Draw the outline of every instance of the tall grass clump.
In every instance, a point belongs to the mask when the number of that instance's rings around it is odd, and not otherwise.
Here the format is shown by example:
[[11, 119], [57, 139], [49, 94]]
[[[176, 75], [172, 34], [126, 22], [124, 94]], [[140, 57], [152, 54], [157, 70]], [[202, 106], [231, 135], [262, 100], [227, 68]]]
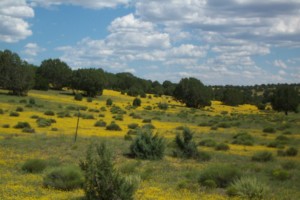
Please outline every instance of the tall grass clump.
[[259, 200], [265, 199], [265, 198], [268, 193], [269, 189], [267, 185], [262, 182], [257, 180], [255, 177], [251, 177], [245, 176], [246, 177], [241, 177], [241, 178], [234, 181], [227, 190], [227, 194], [230, 196], [236, 196], [242, 198], [240, 199]]
[[25, 162], [22, 166], [21, 169], [26, 172], [31, 173], [39, 173], [43, 171], [47, 166], [47, 162], [45, 160], [37, 159], [30, 159], [26, 161]]
[[131, 156], [136, 158], [143, 159], [155, 160], [162, 159], [166, 148], [165, 139], [157, 134], [154, 135], [151, 130], [147, 129], [144, 129], [139, 132], [137, 137], [136, 138], [132, 143], [130, 146], [130, 154]]
[[98, 145], [90, 145], [88, 149], [87, 154], [85, 161], [81, 162], [81, 167], [84, 171], [85, 181], [83, 186], [85, 194], [85, 198], [88, 200], [106, 200], [110, 199], [115, 200], [119, 199], [126, 200], [133, 200], [134, 191], [137, 189], [137, 183], [133, 183], [132, 181], [129, 181], [119, 173], [116, 169], [112, 159], [112, 153], [108, 149], [106, 144], [104, 143]]
[[84, 180], [84, 178], [82, 172], [79, 167], [73, 166], [63, 166], [65, 167], [60, 167], [56, 168], [51, 171], [44, 177], [43, 182], [43, 183], [45, 187], [68, 191], [82, 187]]
[[240, 171], [236, 168], [232, 166], [228, 165], [218, 164], [220, 165], [207, 166], [209, 167], [205, 168], [200, 174], [198, 182], [205, 187], [208, 182], [215, 183], [216, 186], [221, 188], [225, 188], [235, 180], [241, 176], [241, 175]]

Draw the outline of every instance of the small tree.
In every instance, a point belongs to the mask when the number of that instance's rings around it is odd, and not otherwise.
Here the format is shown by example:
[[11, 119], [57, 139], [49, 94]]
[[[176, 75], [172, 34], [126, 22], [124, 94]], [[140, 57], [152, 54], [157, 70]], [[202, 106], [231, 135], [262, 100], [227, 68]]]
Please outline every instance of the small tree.
[[181, 157], [189, 158], [193, 158], [197, 157], [198, 152], [196, 143], [192, 140], [193, 138], [193, 134], [190, 130], [190, 129], [186, 127], [183, 129], [182, 136], [179, 134], [176, 135], [175, 142], [178, 148], [178, 151], [174, 152], [175, 155]]
[[135, 188], [134, 184], [130, 183], [123, 177], [120, 174], [115, 168], [112, 159], [112, 155], [105, 144], [105, 142], [97, 146], [90, 145], [87, 152], [86, 161], [81, 162], [81, 167], [85, 173], [85, 180], [84, 187], [85, 195], [87, 200], [96, 200], [94, 199], [103, 200], [109, 200], [107, 199], [116, 200], [133, 200]]
[[106, 101], [106, 105], [108, 106], [112, 106], [113, 102], [111, 98], [108, 98]]
[[141, 107], [141, 99], [137, 98], [136, 97], [133, 101], [133, 106], [139, 107], [140, 105]]

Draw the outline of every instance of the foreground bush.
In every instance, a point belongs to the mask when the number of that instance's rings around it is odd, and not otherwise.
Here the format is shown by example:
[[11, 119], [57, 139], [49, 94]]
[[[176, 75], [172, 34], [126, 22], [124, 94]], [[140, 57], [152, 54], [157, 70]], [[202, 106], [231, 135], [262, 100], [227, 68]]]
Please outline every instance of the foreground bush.
[[260, 200], [265, 199], [265, 197], [268, 192], [269, 188], [263, 183], [259, 181], [254, 177], [243, 177], [239, 179], [238, 179], [232, 183], [228, 189], [227, 190], [227, 194], [230, 196], [237, 196], [243, 199]]
[[22, 170], [29, 173], [39, 173], [43, 171], [47, 166], [47, 162], [45, 160], [37, 159], [29, 159], [31, 160], [27, 160], [22, 166]]
[[253, 161], [264, 162], [270, 161], [274, 160], [273, 154], [271, 152], [265, 151], [261, 151], [263, 152], [258, 152], [253, 155], [252, 158]]
[[137, 138], [133, 141], [130, 147], [130, 154], [134, 157], [142, 159], [148, 159], [153, 160], [162, 159], [164, 155], [164, 152], [166, 147], [164, 138], [158, 136], [158, 134], [153, 135], [151, 130], [147, 129], [146, 129], [144, 130], [143, 130], [139, 133]]
[[78, 167], [72, 166], [67, 166], [65, 167], [55, 168], [44, 177], [43, 183], [45, 187], [47, 187], [62, 190], [71, 190], [76, 189], [82, 187], [84, 179], [81, 171]]
[[241, 176], [239, 170], [232, 166], [226, 165], [213, 165], [215, 166], [210, 166], [203, 170], [200, 175], [199, 178], [199, 182], [200, 184], [205, 186], [206, 185], [208, 181], [212, 183], [213, 181], [217, 187], [224, 188], [226, 187], [235, 180]]
[[106, 145], [103, 143], [97, 147], [90, 145], [87, 154], [85, 162], [81, 162], [81, 168], [84, 170], [85, 178], [84, 186], [85, 196], [87, 200], [110, 200], [133, 200], [134, 192], [137, 188], [136, 184], [131, 180], [130, 181], [120, 175], [120, 173], [116, 170], [112, 161], [112, 153], [108, 150]]

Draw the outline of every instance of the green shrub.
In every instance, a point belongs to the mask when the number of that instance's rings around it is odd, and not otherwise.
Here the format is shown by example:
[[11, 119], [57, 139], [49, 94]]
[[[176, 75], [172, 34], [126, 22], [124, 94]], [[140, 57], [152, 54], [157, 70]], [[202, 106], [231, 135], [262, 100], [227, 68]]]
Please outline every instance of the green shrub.
[[113, 102], [112, 99], [108, 98], [106, 101], [106, 105], [108, 106], [112, 106]]
[[217, 145], [216, 141], [215, 141], [212, 139], [203, 139], [205, 140], [201, 140], [199, 143], [200, 146], [213, 147], [215, 147]]
[[72, 166], [64, 166], [66, 167], [62, 167], [56, 168], [51, 171], [44, 177], [43, 182], [44, 186], [47, 187], [62, 190], [71, 190], [76, 189], [82, 187], [84, 180], [84, 178], [81, 171], [78, 167]]
[[291, 135], [293, 133], [290, 131], [285, 131], [281, 134], [286, 135]]
[[128, 125], [128, 128], [131, 129], [135, 129], [139, 127], [140, 126], [136, 123], [132, 123]]
[[87, 102], [92, 102], [93, 100], [93, 98], [91, 97], [87, 97]]
[[19, 115], [19, 113], [17, 112], [12, 112], [14, 111], [10, 112], [10, 116], [14, 117], [18, 117]]
[[220, 128], [230, 128], [231, 125], [228, 123], [227, 123], [221, 122], [223, 123], [219, 123], [217, 126]]
[[295, 161], [289, 160], [291, 161], [286, 161], [281, 164], [282, 168], [286, 170], [289, 170], [296, 169], [298, 165], [297, 164]]
[[49, 111], [45, 111], [44, 114], [45, 115], [50, 116], [54, 116], [56, 114], [52, 111], [48, 110]]
[[83, 114], [81, 115], [82, 119], [94, 119], [94, 116], [91, 114]]
[[110, 110], [111, 113], [114, 114], [126, 114], [126, 111], [122, 110], [119, 106], [112, 106]]
[[205, 180], [202, 184], [204, 186], [208, 188], [216, 188], [217, 186], [217, 185], [214, 180], [208, 179], [209, 180]]
[[122, 130], [119, 125], [114, 122], [111, 122], [111, 124], [107, 126], [106, 125], [106, 130], [119, 131], [121, 131]]
[[26, 127], [22, 129], [22, 132], [27, 133], [35, 133], [35, 129], [27, 127]]
[[146, 110], [152, 110], [152, 107], [151, 106], [147, 106], [143, 108]]
[[84, 185], [85, 199], [90, 200], [107, 200], [111, 199], [116, 200], [118, 199], [123, 200], [133, 200], [134, 191], [137, 189], [137, 184], [131, 179], [127, 179], [120, 174], [116, 169], [114, 164], [112, 160], [112, 155], [105, 144], [103, 143], [100, 145], [90, 145], [87, 152], [86, 160], [81, 163], [81, 167], [84, 171], [85, 179]]
[[52, 129], [51, 127], [51, 131], [58, 131], [58, 128], [53, 127]]
[[98, 117], [104, 118], [106, 116], [103, 114], [99, 114]]
[[260, 200], [265, 199], [266, 196], [269, 190], [269, 188], [265, 184], [260, 181], [259, 181], [254, 177], [249, 177], [245, 176], [247, 177], [241, 177], [241, 178], [234, 181], [227, 190], [227, 194], [230, 196], [237, 196], [243, 199]]
[[33, 105], [37, 104], [36, 103], [34, 98], [30, 98], [29, 100], [29, 104]]
[[137, 138], [134, 140], [130, 146], [130, 153], [133, 157], [141, 159], [146, 159], [153, 160], [162, 159], [164, 155], [164, 152], [166, 147], [164, 138], [158, 136], [158, 134], [153, 135], [152, 131], [148, 130], [144, 130], [139, 133], [138, 134]]
[[29, 173], [39, 173], [43, 171], [47, 166], [47, 162], [45, 160], [37, 159], [32, 159], [25, 161], [25, 162], [22, 166], [22, 170]]
[[141, 105], [141, 99], [137, 98], [136, 97], [133, 101], [132, 105], [136, 107], [142, 106]]
[[127, 133], [127, 135], [137, 135], [138, 131], [136, 130], [129, 130]]
[[229, 145], [228, 145], [224, 143], [221, 143], [215, 146], [215, 150], [220, 151], [221, 150], [222, 151], [226, 151], [230, 149]]
[[275, 133], [276, 131], [276, 129], [272, 127], [267, 127], [263, 129], [263, 132], [268, 133]]
[[101, 120], [97, 121], [94, 125], [96, 127], [106, 127], [106, 122], [105, 122]]
[[71, 117], [70, 113], [67, 111], [61, 111], [63, 112], [58, 112], [57, 115], [58, 119], [59, 118]]
[[124, 137], [124, 140], [128, 141], [132, 141], [133, 138], [132, 137], [130, 134], [126, 134]]
[[16, 110], [16, 112], [23, 112], [25, 110], [21, 107], [17, 107]]
[[3, 123], [2, 128], [10, 128], [10, 125], [8, 124], [4, 124]]
[[27, 122], [18, 122], [14, 127], [14, 128], [19, 129], [27, 128], [31, 128], [30, 124]]
[[168, 104], [166, 103], [158, 103], [158, 108], [162, 110], [167, 110], [168, 108]]
[[82, 101], [83, 97], [80, 93], [76, 93], [78, 94], [75, 94], [74, 99], [77, 101]]
[[143, 129], [147, 129], [152, 130], [150, 129], [155, 129], [155, 126], [151, 124], [146, 124], [142, 126]]
[[146, 123], [151, 123], [152, 120], [150, 119], [145, 119], [141, 122]]
[[199, 178], [199, 182], [201, 185], [205, 185], [206, 180], [210, 180], [214, 181], [217, 186], [217, 187], [224, 188], [226, 187], [235, 180], [241, 176], [241, 175], [240, 171], [236, 168], [232, 166], [226, 165], [212, 165], [214, 166], [210, 166], [201, 171]]
[[298, 152], [298, 150], [294, 147], [289, 147], [286, 151], [286, 155], [289, 156], [296, 156]]
[[274, 160], [273, 154], [271, 152], [265, 151], [261, 151], [263, 152], [258, 152], [253, 155], [252, 157], [252, 161], [265, 162], [271, 161]]
[[21, 103], [26, 104], [27, 102], [27, 100], [26, 99], [22, 99], [18, 102]]
[[118, 121], [123, 121], [123, 115], [119, 115], [121, 114], [114, 116], [113, 117], [114, 119]]
[[36, 121], [38, 125], [38, 127], [44, 127], [51, 126], [53, 122], [54, 123], [57, 122], [53, 119], [38, 118]]
[[271, 174], [273, 179], [281, 181], [283, 181], [287, 180], [291, 178], [291, 174], [287, 171], [282, 169], [274, 169]]
[[249, 134], [245, 132], [241, 132], [243, 133], [239, 133], [233, 136], [233, 139], [232, 144], [237, 144], [241, 145], [252, 146], [254, 142], [254, 138]]

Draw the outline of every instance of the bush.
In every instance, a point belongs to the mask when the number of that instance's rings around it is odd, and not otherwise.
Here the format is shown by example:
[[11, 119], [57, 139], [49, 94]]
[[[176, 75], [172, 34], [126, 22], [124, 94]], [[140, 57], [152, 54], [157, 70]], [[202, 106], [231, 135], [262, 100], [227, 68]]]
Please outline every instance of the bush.
[[162, 110], [167, 110], [168, 108], [168, 104], [166, 103], [158, 103], [158, 108]]
[[66, 166], [64, 167], [56, 168], [49, 172], [44, 178], [43, 183], [45, 187], [53, 188], [61, 190], [71, 190], [76, 189], [82, 187], [84, 180], [82, 173], [78, 167], [72, 166]]
[[4, 124], [3, 123], [2, 128], [10, 128], [10, 125], [8, 124]]
[[38, 125], [38, 127], [44, 127], [51, 126], [53, 122], [54, 123], [57, 122], [53, 119], [38, 118], [36, 121]]
[[237, 144], [241, 145], [252, 146], [254, 142], [254, 138], [250, 135], [248, 133], [242, 132], [243, 133], [239, 133], [234, 136], [233, 135], [233, 140], [232, 144]]
[[243, 177], [239, 179], [238, 179], [232, 183], [228, 189], [227, 190], [227, 194], [230, 196], [237, 196], [241, 198], [242, 199], [247, 199], [260, 200], [265, 199], [266, 194], [267, 194], [269, 189], [265, 184], [260, 181], [259, 181], [254, 177]]
[[19, 115], [19, 113], [17, 112], [12, 112], [14, 111], [10, 112], [10, 116], [14, 117], [18, 117]]
[[217, 145], [216, 141], [215, 141], [212, 139], [203, 139], [205, 140], [201, 140], [199, 143], [200, 146], [213, 147], [215, 147]]
[[121, 176], [119, 172], [115, 169], [111, 153], [107, 148], [107, 146], [103, 143], [95, 147], [95, 145], [90, 145], [87, 152], [86, 160], [81, 163], [81, 167], [84, 171], [85, 178], [84, 187], [85, 196], [87, 200], [104, 200], [113, 199], [132, 200], [133, 198], [134, 192], [137, 188], [136, 184]]
[[153, 160], [162, 159], [164, 155], [165, 147], [166, 147], [164, 138], [158, 136], [158, 134], [153, 135], [151, 131], [149, 130], [144, 130], [139, 133], [137, 137], [132, 143], [130, 146], [130, 153], [133, 157], [141, 159], [148, 159]]
[[150, 119], [145, 119], [141, 122], [146, 123], [151, 123], [152, 120]]
[[19, 129], [27, 128], [31, 128], [30, 124], [27, 122], [18, 122], [14, 127], [14, 128]]
[[96, 127], [106, 127], [106, 122], [105, 122], [101, 120], [97, 121], [94, 125]]
[[283, 169], [287, 170], [296, 169], [297, 167], [297, 163], [294, 161], [285, 161], [287, 162], [283, 162], [281, 165]]
[[87, 102], [92, 102], [93, 100], [93, 98], [91, 97], [87, 97]]
[[58, 112], [57, 115], [58, 119], [59, 118], [71, 117], [70, 113], [67, 111], [61, 111], [63, 112]]
[[22, 129], [22, 132], [27, 133], [35, 133], [35, 129], [26, 127]]
[[106, 125], [106, 130], [121, 131], [122, 130], [119, 125], [114, 122], [111, 122], [111, 124], [107, 126]]
[[75, 93], [74, 99], [77, 101], [82, 101], [83, 97], [81, 94], [77, 93], [76, 95]]
[[129, 124], [128, 127], [130, 129], [135, 129], [139, 127], [140, 126], [136, 123], [131, 123], [133, 124]]
[[45, 160], [37, 159], [32, 159], [25, 161], [25, 162], [22, 166], [22, 170], [29, 173], [39, 173], [43, 171], [47, 166], [47, 162]]
[[241, 175], [240, 171], [234, 167], [233, 166], [225, 165], [214, 165], [206, 168], [201, 172], [199, 178], [199, 182], [200, 184], [205, 186], [205, 182], [208, 180], [210, 180], [214, 181], [217, 186], [217, 187], [224, 188], [226, 187], [236, 179], [240, 177]]
[[36, 103], [34, 98], [30, 98], [29, 100], [29, 104], [33, 105], [37, 104]]
[[218, 150], [226, 151], [230, 149], [229, 145], [228, 145], [224, 143], [222, 143], [218, 144], [215, 148], [215, 150], [220, 151]]
[[144, 129], [150, 129], [148, 130], [152, 129], [155, 129], [155, 126], [151, 124], [146, 124], [141, 127]]
[[110, 98], [106, 100], [106, 105], [108, 106], [112, 106], [113, 103], [112, 98], [111, 100]]
[[272, 127], [267, 127], [263, 129], [263, 132], [268, 133], [275, 133], [276, 131], [276, 129]]
[[136, 107], [142, 106], [141, 105], [141, 99], [137, 98], [136, 98], [133, 100], [133, 104], [132, 105]]
[[252, 161], [265, 162], [274, 160], [273, 154], [271, 152], [265, 151], [261, 151], [263, 152], [258, 152], [253, 155], [252, 157]]
[[114, 118], [114, 119], [119, 121], [123, 121], [123, 115], [117, 115], [112, 117]]
[[272, 174], [272, 178], [276, 180], [283, 181], [287, 180], [291, 178], [291, 174], [287, 171], [282, 169], [275, 169], [274, 171], [273, 169], [271, 176]]
[[16, 110], [16, 112], [23, 112], [25, 110], [21, 107], [17, 107]]
[[214, 180], [208, 179], [210, 180], [205, 180], [202, 184], [202, 186], [204, 186], [208, 188], [216, 188], [217, 186], [217, 185]]
[[289, 156], [296, 156], [298, 152], [298, 150], [294, 147], [289, 147], [286, 151], [286, 155]]
[[4, 114], [4, 111], [1, 107], [0, 110], [0, 114]]
[[44, 114], [45, 115], [50, 116], [54, 116], [56, 114], [52, 111], [48, 110], [49, 111], [45, 111]]

